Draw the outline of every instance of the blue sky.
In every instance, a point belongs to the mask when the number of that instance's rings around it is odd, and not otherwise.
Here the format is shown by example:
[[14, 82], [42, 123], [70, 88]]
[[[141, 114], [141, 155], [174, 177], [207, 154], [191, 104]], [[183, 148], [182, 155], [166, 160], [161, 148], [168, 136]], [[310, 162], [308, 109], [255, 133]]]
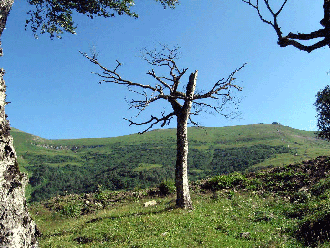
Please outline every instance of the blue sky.
[[[1, 66], [6, 70], [5, 80], [7, 85], [7, 101], [12, 102], [5, 108], [13, 127], [48, 139], [59, 139], [109, 137], [119, 136], [143, 131], [143, 127], [130, 126], [123, 118], [130, 118], [137, 112], [129, 110], [124, 98], [132, 96], [125, 87], [109, 84], [98, 85], [98, 77], [90, 72], [99, 70], [77, 51], [89, 52], [95, 46], [99, 54], [98, 60], [104, 65], [112, 69], [117, 59], [124, 64], [120, 71], [122, 75], [133, 81], [151, 84], [155, 81], [145, 73], [151, 67], [140, 58], [140, 50], [145, 47], [151, 49], [156, 48], [158, 42], [172, 46], [181, 46], [181, 57], [177, 64], [182, 68], [188, 67], [187, 76], [195, 70], [199, 71], [197, 87], [201, 89], [207, 89], [219, 79], [228, 75], [244, 63], [248, 63], [246, 67], [237, 74], [237, 82], [244, 90], [236, 95], [242, 99], [240, 106], [241, 118], [232, 120], [226, 119], [219, 115], [203, 115], [196, 119], [201, 125], [213, 127], [278, 122], [284, 125], [303, 130], [316, 130], [315, 94], [329, 83], [330, 77], [326, 74], [330, 69], [329, 48], [321, 48], [309, 54], [291, 47], [281, 48], [276, 44], [276, 34], [269, 26], [261, 22], [253, 9], [239, 0], [181, 0], [178, 8], [164, 10], [161, 5], [151, 0], [145, 1], [139, 0], [133, 9], [141, 16], [135, 19], [124, 16], [105, 19], [98, 18], [91, 20], [81, 15], [75, 15], [78, 27], [76, 35], [65, 34], [61, 40], [50, 40], [48, 35], [41, 36], [36, 40], [30, 30], [23, 30], [29, 7], [26, 1], [16, 1], [10, 14], [2, 40], [4, 55]], [[308, 32], [321, 28], [318, 20], [322, 19], [322, 5], [320, 1], [290, 0], [279, 20], [284, 33], [291, 31]], [[155, 107], [152, 107], [143, 114], [145, 118], [162, 110], [164, 101]], [[174, 121], [170, 127], [175, 127]]]

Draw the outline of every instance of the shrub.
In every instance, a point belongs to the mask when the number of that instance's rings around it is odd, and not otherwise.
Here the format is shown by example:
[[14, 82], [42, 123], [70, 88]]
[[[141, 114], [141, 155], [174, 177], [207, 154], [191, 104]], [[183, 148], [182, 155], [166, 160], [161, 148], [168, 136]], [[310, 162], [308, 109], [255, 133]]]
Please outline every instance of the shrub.
[[176, 191], [175, 187], [174, 182], [170, 181], [163, 181], [158, 187], [159, 190], [161, 195], [165, 196], [168, 195], [172, 194]]
[[78, 203], [70, 202], [72, 203], [70, 203], [63, 205], [60, 211], [60, 213], [68, 217], [70, 217], [75, 218], [80, 216], [82, 211], [82, 205]]
[[302, 242], [307, 246], [316, 247], [318, 244], [323, 243], [330, 240], [330, 221], [329, 223], [330, 215], [330, 210], [326, 209], [306, 218], [302, 221], [299, 223], [297, 231], [295, 233], [296, 238]]
[[207, 189], [214, 191], [222, 189], [228, 189], [233, 188], [237, 186], [242, 187], [243, 185], [244, 187], [247, 180], [245, 176], [240, 173], [236, 172], [226, 175], [220, 175], [212, 178], [205, 182], [203, 186], [202, 184], [202, 188]]
[[291, 194], [290, 201], [292, 203], [307, 203], [310, 198], [310, 194], [308, 192], [304, 191], [300, 191], [298, 192], [293, 192], [295, 193]]
[[109, 196], [104, 189], [105, 188], [101, 185], [99, 185], [98, 184], [97, 189], [94, 195], [94, 198], [98, 201], [103, 202], [101, 203], [107, 202]]
[[263, 189], [264, 186], [262, 180], [261, 180], [258, 178], [246, 178], [244, 182], [244, 187], [245, 185], [246, 189], [253, 191], [255, 191]]
[[328, 177], [324, 179], [322, 179], [316, 184], [312, 187], [311, 191], [314, 195], [319, 196], [323, 194], [326, 190], [330, 189], [330, 178]]

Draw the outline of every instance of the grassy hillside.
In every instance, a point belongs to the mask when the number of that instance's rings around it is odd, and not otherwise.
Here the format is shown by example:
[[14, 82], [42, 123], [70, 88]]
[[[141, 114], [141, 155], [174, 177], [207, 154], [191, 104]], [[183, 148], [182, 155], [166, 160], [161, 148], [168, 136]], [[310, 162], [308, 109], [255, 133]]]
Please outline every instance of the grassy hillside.
[[[176, 151], [176, 142], [175, 129], [156, 130], [140, 135], [136, 134], [112, 138], [61, 140], [48, 140], [13, 129], [12, 133], [20, 165], [30, 176], [29, 200], [34, 201], [45, 199], [59, 194], [95, 192], [101, 184], [103, 189], [113, 190], [146, 188], [157, 185], [162, 181], [173, 179]], [[330, 155], [330, 146], [328, 142], [316, 139], [313, 132], [302, 131], [281, 125], [273, 125], [259, 124], [254, 125], [214, 128], [199, 128], [193, 127], [188, 129], [189, 143], [189, 172], [190, 180], [195, 180], [236, 171], [252, 171], [271, 166], [279, 166], [313, 158], [322, 155]]]
[[[330, 179], [329, 175], [330, 165], [329, 157], [319, 157], [317, 159], [247, 174], [234, 173], [192, 183], [192, 197], [195, 210], [189, 211], [175, 208], [175, 195], [157, 196], [156, 189], [131, 192], [118, 192], [103, 190], [99, 190], [95, 193], [63, 196], [30, 205], [30, 212], [35, 220], [42, 234], [39, 240], [41, 247], [186, 247], [238, 247], [242, 248], [261, 247], [267, 248], [276, 247], [315, 247], [324, 248], [330, 246], [330, 209], [329, 205], [330, 197]], [[145, 207], [144, 203], [152, 200], [156, 201], [156, 205]]]

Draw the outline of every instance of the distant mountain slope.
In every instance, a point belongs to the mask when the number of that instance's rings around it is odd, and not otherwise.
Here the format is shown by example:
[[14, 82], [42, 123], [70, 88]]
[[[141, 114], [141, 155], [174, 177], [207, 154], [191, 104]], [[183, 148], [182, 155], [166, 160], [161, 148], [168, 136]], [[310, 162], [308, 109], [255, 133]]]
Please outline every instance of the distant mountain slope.
[[[48, 140], [13, 129], [12, 134], [19, 159], [20, 166], [29, 173], [31, 188], [31, 201], [44, 199], [56, 194], [89, 192], [94, 191], [101, 185], [108, 190], [142, 188], [153, 186], [164, 180], [173, 180], [176, 151], [176, 129], [153, 130], [142, 135], [136, 134], [111, 138], [60, 140]], [[188, 132], [189, 140], [189, 171], [191, 181], [223, 173], [229, 173], [235, 171], [252, 171], [264, 167], [282, 165], [309, 159], [324, 155], [330, 155], [330, 143], [315, 138], [314, 132], [303, 131], [276, 124], [259, 124], [253, 125], [213, 128], [203, 128], [191, 127]]]

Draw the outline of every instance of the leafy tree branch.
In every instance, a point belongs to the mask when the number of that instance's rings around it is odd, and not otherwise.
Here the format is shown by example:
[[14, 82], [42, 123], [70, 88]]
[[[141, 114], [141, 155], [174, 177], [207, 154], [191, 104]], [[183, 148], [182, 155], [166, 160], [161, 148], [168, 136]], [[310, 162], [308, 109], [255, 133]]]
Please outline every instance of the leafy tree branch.
[[[117, 15], [126, 15], [131, 17], [138, 18], [138, 14], [132, 11], [131, 9], [135, 4], [134, 0], [28, 0], [29, 4], [35, 8], [28, 12], [29, 17], [26, 21], [26, 28], [29, 26], [37, 38], [39, 34], [49, 33], [51, 38], [58, 37], [59, 39], [64, 32], [75, 34], [76, 26], [72, 17], [73, 11], [87, 16], [92, 19], [96, 17], [113, 17]], [[178, 4], [178, 0], [155, 0], [161, 3], [164, 8], [168, 7], [173, 8]]]

